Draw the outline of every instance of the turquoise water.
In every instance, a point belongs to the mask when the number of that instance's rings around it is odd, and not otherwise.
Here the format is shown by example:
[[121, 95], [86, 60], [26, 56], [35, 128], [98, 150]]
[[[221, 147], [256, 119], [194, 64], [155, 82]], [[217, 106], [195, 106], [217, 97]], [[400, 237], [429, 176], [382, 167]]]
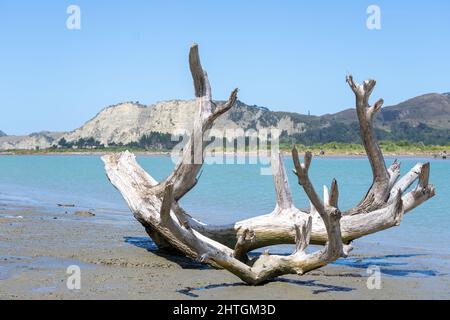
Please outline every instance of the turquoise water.
[[[1, 156], [0, 161], [0, 204], [6, 206], [23, 205], [47, 207], [58, 211], [57, 203], [73, 204], [84, 208], [101, 209], [102, 214], [117, 219], [129, 220], [133, 219], [119, 193], [114, 189], [105, 176], [102, 162], [98, 156]], [[199, 184], [182, 201], [182, 205], [197, 218], [208, 223], [223, 224], [265, 213], [271, 212], [275, 204], [272, 177], [260, 174], [261, 165], [205, 165]], [[391, 247], [400, 247], [425, 250], [435, 253], [450, 254], [450, 211], [448, 207], [450, 171], [450, 161], [430, 159], [417, 159], [401, 158], [403, 174], [418, 162], [431, 161], [431, 182], [436, 186], [437, 196], [406, 216], [401, 226], [365, 238], [361, 241], [367, 244], [376, 243]], [[354, 206], [364, 195], [371, 183], [371, 172], [367, 159], [353, 158], [319, 158], [312, 161], [311, 176], [318, 191], [324, 183], [329, 185], [333, 178], [337, 178], [340, 188], [340, 208], [344, 209]], [[157, 179], [162, 179], [174, 168], [170, 157], [160, 156], [142, 156], [137, 159], [149, 173]], [[301, 208], [308, 207], [308, 202], [291, 173], [290, 181], [297, 206]], [[291, 159], [286, 157], [285, 161], [289, 173], [293, 167]], [[394, 159], [386, 159], [389, 164]]]

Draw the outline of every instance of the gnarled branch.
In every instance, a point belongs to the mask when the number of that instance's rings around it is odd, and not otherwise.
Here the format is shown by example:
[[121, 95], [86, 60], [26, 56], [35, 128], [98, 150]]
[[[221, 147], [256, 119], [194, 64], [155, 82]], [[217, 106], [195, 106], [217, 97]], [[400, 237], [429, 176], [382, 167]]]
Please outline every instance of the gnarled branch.
[[[347, 81], [350, 87], [355, 94], [361, 138], [365, 147], [373, 171], [373, 183], [363, 199], [357, 206], [343, 213], [341, 221], [342, 239], [346, 243], [370, 234], [396, 226], [404, 215], [431, 198], [436, 194], [433, 186], [428, 184], [428, 180], [422, 179], [417, 188], [405, 194], [408, 189], [414, 182], [419, 180], [419, 175], [424, 165], [418, 164], [400, 180], [400, 163], [396, 160], [390, 167], [386, 168], [383, 156], [376, 140], [373, 125], [374, 113], [380, 110], [382, 103], [381, 99], [373, 106], [369, 106], [369, 98], [376, 84], [374, 80], [365, 81], [363, 85], [356, 84], [352, 76], [348, 76]], [[295, 243], [295, 230], [292, 230], [283, 215], [274, 219], [273, 215], [269, 214], [237, 222], [227, 226], [210, 226], [194, 223], [194, 228], [228, 245], [234, 245], [242, 230], [249, 228], [255, 232], [257, 240], [252, 243], [251, 250], [266, 246], [285, 243]], [[311, 238], [312, 244], [325, 244], [327, 237], [325, 226], [317, 211], [316, 206], [320, 206], [320, 199], [311, 193], [312, 203], [310, 212], [313, 219]], [[304, 218], [309, 213], [298, 210], [292, 205], [293, 216]], [[311, 153], [306, 153], [303, 165], [308, 170], [311, 160]], [[402, 208], [393, 204], [401, 193], [403, 204]], [[271, 163], [280, 171], [278, 163], [284, 164], [277, 159]], [[299, 163], [294, 163], [297, 168]], [[429, 166], [424, 169], [429, 171]], [[302, 183], [300, 177], [298, 182]]]
[[386, 167], [383, 155], [376, 139], [373, 124], [374, 116], [381, 108], [384, 100], [379, 100], [372, 106], [368, 103], [376, 84], [376, 80], [367, 80], [361, 85], [355, 83], [352, 76], [348, 75], [346, 80], [355, 95], [356, 101], [356, 109], [359, 122], [361, 139], [371, 166], [373, 177], [373, 183], [367, 194], [358, 206], [344, 214], [358, 214], [371, 211], [377, 208], [384, 204], [388, 195], [389, 188], [390, 174]]

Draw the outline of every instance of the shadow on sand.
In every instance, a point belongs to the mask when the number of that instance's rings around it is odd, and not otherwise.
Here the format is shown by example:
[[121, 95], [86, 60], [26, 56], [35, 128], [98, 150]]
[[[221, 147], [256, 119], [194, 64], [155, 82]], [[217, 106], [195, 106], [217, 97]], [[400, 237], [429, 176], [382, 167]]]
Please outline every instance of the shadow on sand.
[[[382, 274], [393, 276], [402, 277], [415, 275], [424, 276], [438, 276], [439, 274], [433, 270], [409, 268], [404, 267], [413, 264], [413, 261], [406, 261], [409, 259], [425, 256], [427, 254], [404, 254], [402, 255], [390, 255], [359, 257], [351, 257], [338, 260], [331, 265], [344, 266], [364, 270], [364, 272], [352, 273], [327, 274], [323, 273], [311, 273], [310, 276], [351, 277], [362, 277], [366, 276], [365, 270], [371, 266], [375, 266], [379, 267]], [[184, 269], [211, 269], [211, 267], [180, 255], [174, 255], [174, 253], [159, 249], [149, 237], [124, 237], [125, 242], [143, 249], [165, 258], [177, 264]], [[317, 294], [329, 292], [349, 292], [356, 289], [353, 288], [321, 283], [316, 280], [300, 280], [284, 278], [276, 278], [272, 282], [284, 283], [312, 288], [313, 294]], [[199, 297], [198, 292], [215, 289], [235, 287], [247, 287], [245, 283], [238, 282], [234, 283], [228, 283], [212, 284], [202, 287], [187, 287], [176, 291], [177, 292], [193, 298]]]
[[414, 276], [430, 276], [432, 277], [440, 275], [437, 271], [427, 269], [405, 268], [407, 266], [415, 265], [414, 261], [408, 261], [408, 259], [426, 256], [426, 254], [405, 254], [401, 255], [385, 255], [379, 256], [357, 257], [351, 257], [344, 259], [340, 259], [333, 263], [335, 265], [345, 266], [353, 268], [362, 269], [367, 270], [370, 266], [375, 266], [379, 267], [382, 274], [399, 277]]
[[[293, 285], [297, 285], [303, 287], [309, 287], [313, 288], [312, 294], [318, 294], [328, 292], [349, 292], [355, 290], [354, 288], [319, 283], [317, 280], [298, 280], [282, 278], [277, 278], [272, 281], [268, 282], [271, 283], [276, 282], [281, 283], [285, 283]], [[194, 292], [199, 292], [214, 289], [226, 288], [235, 287], [243, 287], [252, 288], [243, 283], [222, 283], [220, 284], [213, 284], [202, 287], [188, 287], [178, 290], [176, 292], [196, 298], [200, 295]]]
[[181, 268], [186, 269], [211, 269], [211, 267], [194, 260], [186, 257], [180, 254], [178, 254], [159, 249], [156, 245], [150, 238], [146, 237], [124, 237], [124, 241], [129, 244], [133, 245], [140, 248], [146, 249], [147, 251], [164, 258], [174, 263], [178, 264]]

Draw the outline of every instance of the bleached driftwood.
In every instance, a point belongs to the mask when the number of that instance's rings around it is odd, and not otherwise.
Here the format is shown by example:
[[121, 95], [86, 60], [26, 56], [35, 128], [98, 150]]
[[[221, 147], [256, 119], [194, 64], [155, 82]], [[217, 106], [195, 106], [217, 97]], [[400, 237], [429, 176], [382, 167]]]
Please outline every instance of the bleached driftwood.
[[[294, 205], [282, 157], [279, 153], [272, 154], [271, 158], [276, 194], [276, 205], [273, 212], [226, 226], [208, 226], [192, 218], [179, 204], [179, 200], [197, 184], [197, 178], [202, 167], [205, 147], [203, 136], [213, 125], [215, 120], [233, 107], [237, 99], [237, 88], [232, 92], [228, 101], [221, 107], [213, 107], [210, 85], [207, 74], [201, 66], [197, 44], [190, 49], [189, 62], [199, 107], [191, 137], [184, 149], [182, 158], [168, 178], [159, 183], [140, 167], [130, 152], [103, 156], [107, 175], [112, 184], [120, 191], [136, 218], [159, 247], [174, 249], [191, 258], [228, 270], [249, 284], [256, 285], [284, 274], [302, 274], [321, 267], [341, 257], [346, 257], [351, 249], [350, 244], [353, 240], [400, 224], [402, 216], [435, 195], [434, 187], [428, 184], [430, 164], [418, 164], [400, 180], [400, 164], [396, 161], [386, 169], [384, 158], [374, 135], [373, 124], [374, 115], [381, 109], [383, 101], [379, 100], [373, 106], [369, 105], [369, 98], [375, 86], [375, 80], [365, 81], [363, 85], [357, 85], [349, 75], [346, 80], [356, 96], [356, 105], [362, 141], [371, 165], [373, 176], [373, 184], [361, 202], [354, 208], [342, 213], [338, 208], [338, 184], [334, 179], [329, 190], [326, 186], [321, 200], [310, 180], [308, 173], [313, 158], [308, 151], [301, 163], [296, 147], [291, 152], [298, 181], [311, 202], [310, 212], [299, 211]], [[278, 244], [296, 244], [296, 250], [289, 256], [270, 255], [266, 252], [255, 259], [249, 259], [248, 252], [259, 248]], [[308, 254], [305, 249], [310, 243], [325, 245], [321, 250]], [[404, 194], [417, 179], [419, 184], [411, 191]]]

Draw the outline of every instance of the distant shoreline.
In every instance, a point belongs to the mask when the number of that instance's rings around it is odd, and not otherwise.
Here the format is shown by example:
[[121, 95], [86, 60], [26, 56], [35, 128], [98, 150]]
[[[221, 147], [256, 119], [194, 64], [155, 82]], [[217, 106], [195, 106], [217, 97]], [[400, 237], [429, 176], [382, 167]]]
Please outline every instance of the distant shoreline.
[[[102, 156], [102, 155], [127, 151], [135, 154], [139, 156], [170, 156], [172, 151], [171, 147], [165, 146], [161, 146], [161, 148], [155, 148], [151, 146], [136, 146], [124, 145], [120, 146], [95, 147], [91, 146], [79, 148], [70, 148], [66, 147], [43, 149], [20, 149], [0, 150], [0, 155], [87, 155]], [[417, 157], [444, 158], [448, 158], [450, 150], [450, 144], [444, 145], [426, 145], [422, 143], [413, 143], [406, 141], [396, 141], [398, 142], [380, 140], [379, 146], [384, 155], [388, 157]], [[314, 156], [327, 157], [357, 157], [366, 158], [366, 152], [363, 145], [354, 143], [329, 142], [329, 143], [305, 145], [301, 144], [296, 144], [298, 150], [302, 153], [306, 151], [312, 152]], [[235, 154], [237, 156], [254, 156], [267, 154], [265, 150], [270, 151], [270, 145], [265, 145], [251, 146], [247, 145], [235, 146], [214, 147], [215, 152], [227, 155]], [[285, 141], [280, 141], [278, 145], [279, 150], [284, 154], [291, 155], [292, 144]]]
[[[95, 151], [47, 151], [34, 151], [22, 150], [20, 151], [0, 151], [0, 156], [34, 156], [38, 155], [45, 156], [102, 156], [108, 154], [123, 152], [127, 150]], [[383, 151], [384, 156], [390, 158], [394, 157], [405, 158], [411, 157], [418, 158], [434, 158], [441, 159], [442, 157], [435, 153], [429, 152], [389, 152]], [[368, 156], [364, 153], [356, 152], [340, 152], [326, 151], [322, 155], [320, 151], [316, 151], [309, 149], [304, 150], [311, 150], [314, 156], [324, 158], [337, 158], [341, 157], [354, 158], [365, 158]], [[170, 156], [170, 151], [142, 151], [128, 150], [137, 156]], [[236, 152], [224, 152], [225, 155], [230, 155], [234, 154], [237, 156], [257, 156], [259, 152], [251, 151], [246, 152], [242, 151]], [[281, 150], [282, 156], [290, 156], [290, 150]]]

